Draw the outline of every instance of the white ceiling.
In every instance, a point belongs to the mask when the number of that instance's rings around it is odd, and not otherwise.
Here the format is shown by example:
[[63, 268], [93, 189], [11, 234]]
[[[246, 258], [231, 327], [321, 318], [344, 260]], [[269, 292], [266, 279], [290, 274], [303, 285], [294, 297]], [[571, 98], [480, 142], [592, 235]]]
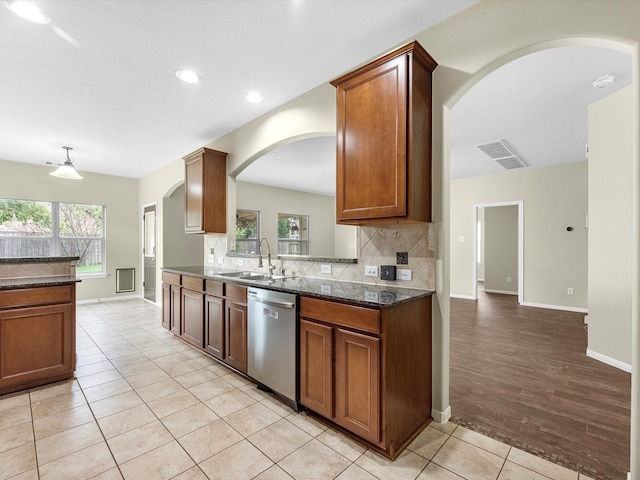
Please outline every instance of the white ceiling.
[[[75, 148], [70, 154], [78, 170], [139, 178], [175, 160], [301, 94], [414, 37], [418, 33], [473, 4], [476, 0], [268, 0], [91, 0], [33, 0], [53, 18], [50, 25], [31, 24], [0, 6], [0, 83], [0, 159], [43, 165], [64, 160], [64, 145]], [[196, 69], [204, 79], [199, 85], [183, 84], [173, 73], [182, 68]], [[257, 90], [266, 98], [260, 105], [246, 103], [244, 96], [251, 90]]]

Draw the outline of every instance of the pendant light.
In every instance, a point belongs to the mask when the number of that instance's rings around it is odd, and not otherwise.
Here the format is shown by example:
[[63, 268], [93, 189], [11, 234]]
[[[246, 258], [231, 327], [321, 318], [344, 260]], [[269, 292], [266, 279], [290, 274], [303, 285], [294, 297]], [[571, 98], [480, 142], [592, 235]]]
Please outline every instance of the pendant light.
[[71, 147], [63, 146], [62, 148], [66, 150], [66, 159], [63, 164], [59, 164], [58, 168], [54, 171], [50, 173], [50, 175], [61, 178], [79, 180], [84, 178], [77, 172], [69, 156], [69, 150], [74, 149]]

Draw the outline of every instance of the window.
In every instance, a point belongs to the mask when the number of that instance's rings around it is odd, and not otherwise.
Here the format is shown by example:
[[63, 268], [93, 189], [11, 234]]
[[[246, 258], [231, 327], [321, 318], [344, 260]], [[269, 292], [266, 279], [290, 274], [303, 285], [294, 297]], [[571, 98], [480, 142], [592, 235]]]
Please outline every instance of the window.
[[78, 256], [79, 260], [76, 270], [77, 274], [105, 273], [104, 253], [105, 249], [105, 206], [54, 202], [46, 202], [11, 199], [0, 199], [0, 257]]
[[309, 215], [283, 214], [278, 213], [278, 254], [285, 255], [309, 255], [309, 225], [310, 219]]
[[259, 211], [240, 210], [236, 210], [236, 253], [251, 254], [256, 254], [258, 251], [258, 241], [260, 237], [259, 220]]

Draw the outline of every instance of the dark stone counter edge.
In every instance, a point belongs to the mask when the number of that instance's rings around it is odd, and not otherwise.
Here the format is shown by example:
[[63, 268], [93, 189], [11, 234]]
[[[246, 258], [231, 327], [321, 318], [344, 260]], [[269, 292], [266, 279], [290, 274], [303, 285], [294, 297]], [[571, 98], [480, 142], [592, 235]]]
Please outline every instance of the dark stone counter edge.
[[63, 262], [78, 261], [79, 257], [76, 256], [72, 257], [61, 257], [0, 257], [0, 263], [16, 264], [27, 263], [44, 263]]
[[26, 288], [58, 286], [81, 282], [81, 280], [72, 275], [73, 276], [32, 277], [18, 278], [6, 279], [0, 279], [0, 291], [5, 290]]
[[[278, 255], [274, 257], [281, 260], [300, 261], [322, 263], [356, 264], [358, 259], [346, 258], [322, 257], [316, 257], [296, 255]], [[251, 258], [258, 258], [258, 254], [256, 254], [227, 253], [226, 257]], [[262, 258], [266, 258], [265, 254]]]
[[[389, 307], [412, 301], [416, 299], [433, 295], [435, 291], [397, 287], [386, 285], [377, 285], [336, 280], [327, 280], [308, 277], [294, 277], [277, 280], [243, 280], [238, 278], [221, 276], [214, 273], [205, 272], [206, 268], [202, 267], [163, 267], [163, 271], [207, 279], [239, 284], [283, 292], [300, 294], [322, 299], [339, 300], [366, 306], [383, 307]], [[222, 273], [236, 271], [231, 269], [215, 268], [216, 273]], [[331, 293], [323, 291], [323, 287], [330, 287]], [[366, 297], [371, 295], [379, 297], [375, 300]]]

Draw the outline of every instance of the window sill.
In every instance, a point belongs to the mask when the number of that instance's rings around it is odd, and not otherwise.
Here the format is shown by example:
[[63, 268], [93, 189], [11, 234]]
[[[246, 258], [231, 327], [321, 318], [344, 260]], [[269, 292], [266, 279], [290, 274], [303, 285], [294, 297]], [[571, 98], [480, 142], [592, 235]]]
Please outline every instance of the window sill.
[[76, 273], [76, 277], [80, 279], [104, 278], [105, 278], [110, 275], [109, 274], [105, 272], [98, 272], [94, 273]]

